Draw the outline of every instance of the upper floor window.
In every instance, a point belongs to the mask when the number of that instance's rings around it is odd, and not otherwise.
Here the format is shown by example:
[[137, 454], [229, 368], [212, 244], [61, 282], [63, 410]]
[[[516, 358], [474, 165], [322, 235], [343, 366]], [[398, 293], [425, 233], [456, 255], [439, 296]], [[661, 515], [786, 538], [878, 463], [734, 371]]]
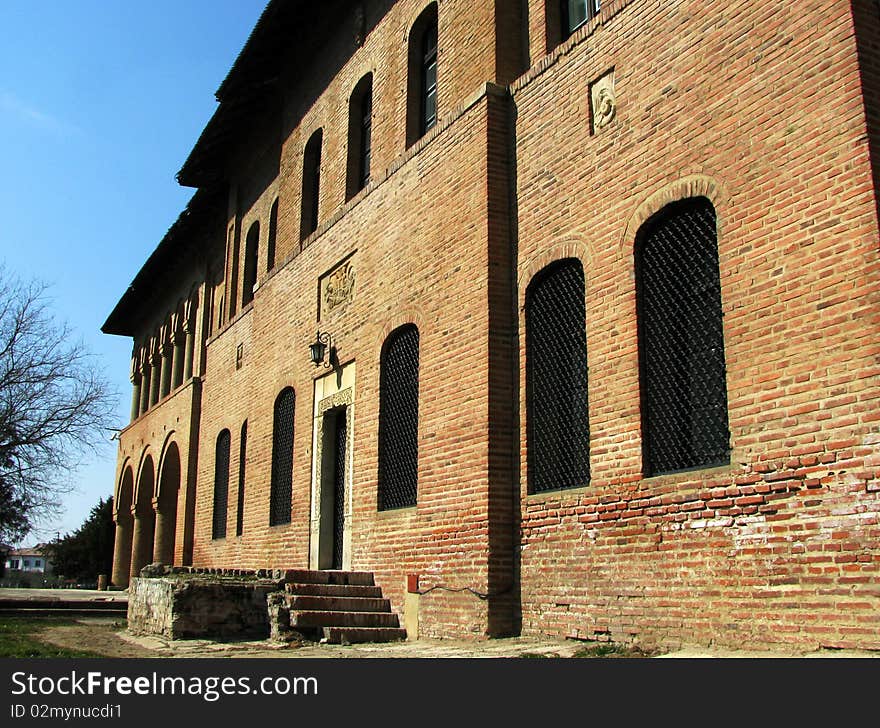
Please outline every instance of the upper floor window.
[[275, 266], [276, 243], [277, 237], [278, 209], [279, 200], [276, 198], [273, 203], [270, 213], [268, 234], [267, 239], [266, 268], [267, 272], [272, 271]]
[[288, 387], [283, 390], [276, 399], [274, 410], [273, 435], [270, 493], [270, 526], [291, 523], [294, 420], [295, 400], [294, 390]]
[[384, 510], [417, 505], [418, 445], [419, 373], [419, 331], [414, 325], [406, 325], [393, 332], [385, 343], [380, 366], [380, 393], [378, 447], [378, 510]]
[[245, 250], [242, 291], [242, 309], [253, 300], [257, 277], [257, 265], [260, 231], [260, 226], [259, 221], [255, 221], [251, 226], [246, 237]]
[[547, 49], [548, 53], [573, 34], [582, 26], [597, 15], [600, 9], [600, 0], [545, 0], [545, 26]]
[[304, 149], [301, 206], [301, 240], [303, 240], [316, 230], [318, 225], [321, 157], [323, 131], [319, 129], [312, 134]]
[[227, 252], [227, 265], [229, 296], [228, 295], [229, 311], [229, 318], [235, 317], [237, 309], [237, 294], [239, 267], [239, 237], [235, 231], [234, 225], [228, 229]]
[[219, 434], [216, 442], [215, 455], [215, 469], [212, 526], [212, 539], [226, 538], [226, 531], [230, 453], [230, 433], [228, 429], [224, 429]]
[[368, 184], [370, 178], [372, 114], [372, 93], [373, 79], [372, 74], [368, 74], [359, 81], [350, 98], [349, 105], [349, 136], [346, 196], [349, 200]]
[[600, 0], [561, 0], [562, 32], [563, 39], [567, 38], [588, 21], [593, 18], [598, 14], [600, 7]]
[[585, 280], [581, 262], [575, 259], [567, 259], [552, 264], [539, 273], [530, 284], [526, 292], [525, 316], [526, 322], [526, 379], [528, 466], [528, 493], [587, 486], [590, 480], [587, 348], [585, 313]]
[[407, 142], [408, 146], [414, 143], [437, 123], [437, 70], [438, 26], [437, 3], [432, 3], [422, 13], [414, 24], [410, 34], [409, 44], [407, 126]]
[[637, 286], [643, 455], [645, 476], [729, 463], [729, 440], [724, 342], [715, 210], [708, 199], [700, 197], [669, 204], [644, 224], [637, 235], [635, 254]]

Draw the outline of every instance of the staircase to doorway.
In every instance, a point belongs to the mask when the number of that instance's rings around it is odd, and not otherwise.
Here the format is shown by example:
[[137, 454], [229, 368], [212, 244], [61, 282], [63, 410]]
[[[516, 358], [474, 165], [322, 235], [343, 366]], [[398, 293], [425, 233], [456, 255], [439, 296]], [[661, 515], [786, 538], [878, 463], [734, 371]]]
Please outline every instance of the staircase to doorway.
[[271, 594], [268, 601], [271, 638], [287, 642], [299, 639], [324, 641], [336, 644], [397, 641], [406, 639], [406, 631], [400, 627], [397, 615], [391, 611], [389, 599], [383, 598], [381, 588], [376, 586], [371, 572], [324, 570], [291, 570], [286, 572], [284, 591]]

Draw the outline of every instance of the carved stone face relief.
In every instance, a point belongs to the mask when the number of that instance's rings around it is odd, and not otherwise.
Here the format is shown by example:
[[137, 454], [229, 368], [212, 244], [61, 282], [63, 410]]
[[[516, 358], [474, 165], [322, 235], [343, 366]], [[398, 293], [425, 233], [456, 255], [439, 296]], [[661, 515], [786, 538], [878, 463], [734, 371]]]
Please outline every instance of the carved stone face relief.
[[593, 133], [598, 133], [602, 130], [615, 118], [617, 106], [614, 83], [614, 73], [612, 69], [590, 85], [591, 114]]

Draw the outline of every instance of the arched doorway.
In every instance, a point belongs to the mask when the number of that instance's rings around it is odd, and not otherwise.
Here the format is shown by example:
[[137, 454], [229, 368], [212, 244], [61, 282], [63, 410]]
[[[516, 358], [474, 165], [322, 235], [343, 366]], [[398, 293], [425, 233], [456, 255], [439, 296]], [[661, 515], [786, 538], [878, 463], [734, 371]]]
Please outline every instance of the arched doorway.
[[113, 585], [123, 588], [128, 587], [131, 562], [133, 531], [132, 503], [133, 495], [133, 477], [131, 467], [126, 465], [120, 481], [114, 504], [114, 512], [116, 525], [113, 566], [111, 581]]
[[166, 450], [160, 472], [155, 538], [153, 557], [154, 562], [172, 565], [174, 561], [176, 534], [177, 510], [178, 496], [180, 484], [180, 459], [179, 450], [176, 443], [171, 442]]
[[153, 498], [155, 482], [153, 459], [149, 454], [143, 462], [136, 492], [136, 501], [133, 509], [134, 525], [130, 575], [136, 577], [144, 566], [150, 563], [153, 553], [153, 547], [155, 527], [155, 512], [153, 508]]

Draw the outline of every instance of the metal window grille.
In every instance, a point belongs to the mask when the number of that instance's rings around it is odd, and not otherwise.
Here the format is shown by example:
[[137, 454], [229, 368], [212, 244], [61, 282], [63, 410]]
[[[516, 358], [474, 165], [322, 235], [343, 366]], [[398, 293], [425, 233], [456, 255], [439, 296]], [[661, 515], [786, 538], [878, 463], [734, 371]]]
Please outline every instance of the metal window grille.
[[212, 539], [226, 538], [226, 525], [228, 505], [228, 490], [230, 455], [230, 430], [224, 429], [219, 434], [216, 442], [215, 459], [214, 497], [213, 508]]
[[637, 243], [639, 339], [642, 397], [642, 424], [645, 476], [723, 464], [729, 461], [729, 438], [725, 364], [715, 210], [706, 198], [696, 198], [669, 206], [643, 228]]
[[295, 395], [293, 389], [287, 388], [281, 392], [276, 401], [274, 415], [272, 465], [270, 495], [270, 526], [289, 523], [291, 519], [293, 450]]
[[406, 326], [391, 335], [386, 345], [381, 367], [380, 380], [378, 501], [379, 511], [416, 505], [417, 499], [419, 374], [419, 332], [415, 326]]
[[333, 523], [334, 531], [333, 554], [333, 569], [343, 569], [343, 542], [344, 536], [345, 502], [344, 496], [347, 432], [346, 409], [342, 408], [335, 415], [334, 492], [334, 508]]
[[246, 453], [247, 447], [247, 434], [248, 426], [246, 420], [242, 425], [241, 429], [240, 444], [239, 469], [238, 482], [237, 508], [236, 529], [236, 535], [239, 536], [243, 534], [243, 518], [245, 494]]
[[589, 444], [588, 380], [585, 315], [584, 272], [579, 260], [567, 260], [554, 264], [536, 277], [526, 292], [526, 355], [527, 421], [529, 492], [533, 493], [588, 485], [590, 480]]

